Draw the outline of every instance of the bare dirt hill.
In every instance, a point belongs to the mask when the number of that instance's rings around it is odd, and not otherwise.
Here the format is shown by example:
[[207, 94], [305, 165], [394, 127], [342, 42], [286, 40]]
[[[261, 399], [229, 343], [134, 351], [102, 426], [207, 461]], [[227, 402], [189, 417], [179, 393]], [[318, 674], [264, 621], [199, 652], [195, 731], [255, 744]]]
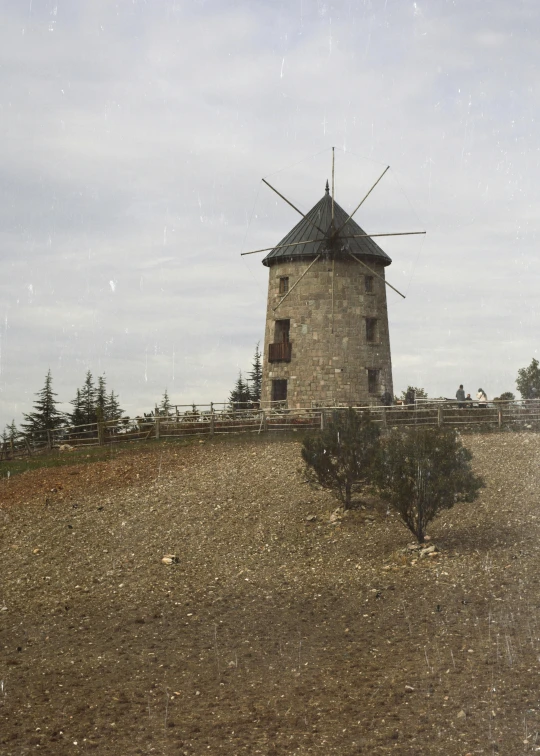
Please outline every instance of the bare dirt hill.
[[[326, 492], [310, 490], [300, 476], [299, 442], [242, 440], [231, 443], [150, 446], [94, 464], [42, 470], [0, 481], [0, 753], [11, 756], [37, 752], [44, 754], [276, 754], [509, 754], [540, 751], [539, 655], [540, 651], [540, 507], [540, 435], [502, 434], [466, 438], [488, 486], [474, 505], [459, 505], [432, 524], [430, 535], [441, 551], [437, 557], [420, 558], [406, 550], [410, 535], [384, 508], [369, 504], [333, 525], [328, 520], [337, 503]], [[164, 554], [176, 554], [178, 563], [162, 564]]]

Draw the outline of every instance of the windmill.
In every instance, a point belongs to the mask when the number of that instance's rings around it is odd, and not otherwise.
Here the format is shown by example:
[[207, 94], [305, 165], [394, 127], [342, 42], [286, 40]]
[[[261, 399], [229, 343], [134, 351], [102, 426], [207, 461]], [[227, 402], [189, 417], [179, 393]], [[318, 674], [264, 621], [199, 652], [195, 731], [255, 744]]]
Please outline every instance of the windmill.
[[393, 395], [390, 346], [386, 298], [386, 286], [404, 298], [406, 297], [386, 280], [384, 270], [392, 261], [373, 239], [379, 237], [425, 234], [425, 230], [368, 234], [352, 219], [388, 170], [388, 166], [349, 215], [334, 199], [335, 156], [332, 148], [332, 191], [327, 181], [324, 196], [306, 215], [266, 180], [261, 180], [303, 218], [276, 246], [242, 253], [244, 255], [268, 252], [262, 263], [269, 268], [268, 300], [263, 364], [262, 403], [284, 402], [290, 407], [361, 405], [379, 402], [382, 395]]

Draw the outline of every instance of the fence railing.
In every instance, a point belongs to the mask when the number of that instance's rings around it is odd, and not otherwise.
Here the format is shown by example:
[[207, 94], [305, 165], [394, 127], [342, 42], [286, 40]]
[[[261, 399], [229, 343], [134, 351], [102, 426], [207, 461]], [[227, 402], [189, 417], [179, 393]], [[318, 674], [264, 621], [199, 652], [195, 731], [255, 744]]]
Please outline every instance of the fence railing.
[[[233, 433], [265, 433], [292, 430], [311, 430], [324, 428], [334, 412], [345, 411], [345, 407], [307, 408], [290, 409], [280, 406], [269, 408], [231, 408], [226, 405], [209, 404], [180, 411], [180, 405], [174, 407], [170, 414], [152, 414], [144, 417], [126, 418], [77, 426], [67, 426], [53, 430], [45, 430], [30, 434], [19, 434], [0, 444], [0, 461], [36, 455], [55, 449], [81, 448], [137, 441], [185, 438], [191, 436], [214, 436]], [[540, 400], [512, 401], [494, 401], [485, 406], [469, 405], [463, 406], [456, 401], [426, 401], [414, 405], [355, 407], [359, 411], [369, 409], [373, 419], [385, 428], [417, 425], [429, 426], [446, 425], [463, 430], [517, 428], [540, 428]]]

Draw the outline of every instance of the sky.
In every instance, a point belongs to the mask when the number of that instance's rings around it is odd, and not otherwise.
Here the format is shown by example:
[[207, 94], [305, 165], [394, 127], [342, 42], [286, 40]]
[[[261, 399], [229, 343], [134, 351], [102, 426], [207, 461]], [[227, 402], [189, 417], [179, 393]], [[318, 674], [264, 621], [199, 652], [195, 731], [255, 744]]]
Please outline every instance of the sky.
[[407, 299], [387, 291], [395, 393], [410, 384], [424, 387], [430, 396], [454, 396], [460, 382], [473, 394], [482, 385], [490, 398], [515, 389], [516, 371], [538, 356], [539, 335], [540, 121], [540, 10], [535, 0], [419, 0], [290, 0], [230, 2], [226, 0], [64, 0], [3, 0], [0, 39], [0, 428], [29, 411], [49, 369], [62, 408], [67, 410], [88, 371], [105, 377], [129, 415], [151, 410], [166, 388], [173, 404], [225, 402], [239, 372], [249, 371], [256, 342], [263, 342], [268, 269], [261, 265], [262, 255], [240, 256], [240, 252], [277, 244], [300, 217], [260, 182], [264, 176], [305, 213], [323, 196], [335, 146], [337, 202], [350, 212], [388, 164], [392, 167], [354, 218], [368, 233], [425, 230], [426, 236], [397, 237], [378, 242], [393, 260], [386, 277]]

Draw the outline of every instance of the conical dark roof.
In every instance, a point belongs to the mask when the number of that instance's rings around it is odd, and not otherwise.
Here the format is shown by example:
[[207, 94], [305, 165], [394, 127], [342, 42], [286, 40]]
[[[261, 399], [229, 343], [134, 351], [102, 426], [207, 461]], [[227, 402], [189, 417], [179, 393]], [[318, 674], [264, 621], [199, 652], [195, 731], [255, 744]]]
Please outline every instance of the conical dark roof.
[[[290, 259], [311, 258], [321, 253], [333, 251], [336, 255], [348, 257], [348, 252], [358, 256], [373, 258], [387, 267], [393, 261], [370, 237], [352, 238], [346, 238], [354, 235], [366, 233], [354, 220], [349, 220], [340, 232], [338, 238], [332, 242], [331, 250], [326, 236], [330, 236], [332, 223], [332, 201], [327, 185], [327, 189], [325, 195], [279, 243], [261, 262], [267, 266]], [[338, 203], [334, 201], [334, 227], [339, 230], [350, 215], [342, 209]], [[309, 240], [315, 241], [305, 244], [297, 244]], [[295, 246], [281, 247], [287, 244], [295, 244]]]

